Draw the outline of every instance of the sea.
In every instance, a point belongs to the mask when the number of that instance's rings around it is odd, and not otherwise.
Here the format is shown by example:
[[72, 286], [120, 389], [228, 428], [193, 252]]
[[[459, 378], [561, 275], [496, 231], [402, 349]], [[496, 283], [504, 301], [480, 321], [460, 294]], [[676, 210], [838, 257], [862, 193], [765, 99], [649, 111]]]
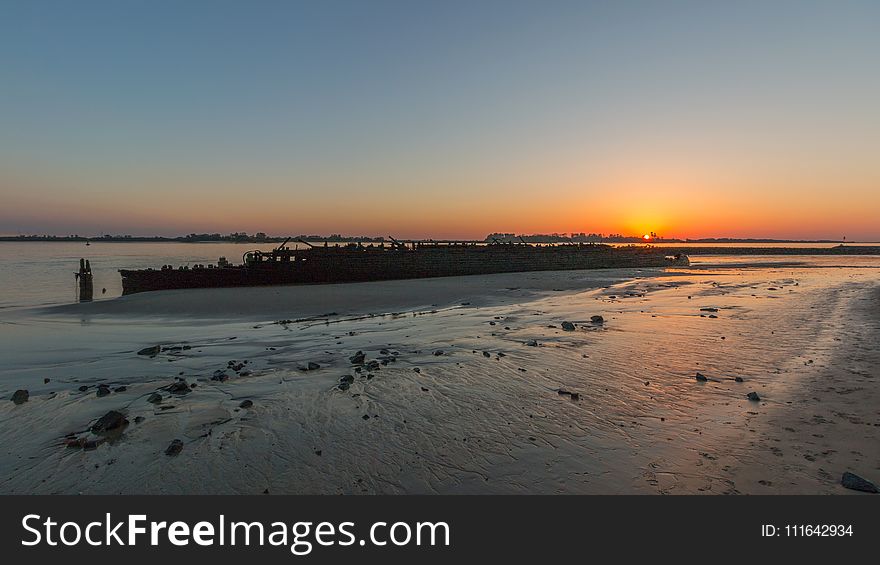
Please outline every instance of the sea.
[[[221, 256], [233, 263], [240, 263], [245, 252], [254, 250], [269, 251], [278, 244], [272, 243], [265, 244], [216, 242], [206, 243], [149, 242], [91, 242], [90, 246], [82, 242], [0, 242], [0, 309], [39, 307], [70, 303], [77, 301], [77, 285], [74, 274], [78, 270], [80, 258], [88, 259], [94, 275], [94, 300], [108, 300], [119, 297], [122, 291], [119, 269], [158, 268], [166, 264], [176, 266], [216, 263]], [[763, 243], [750, 246], [771, 247], [804, 247], [803, 243]], [[707, 246], [716, 247], [744, 247], [751, 244], [686, 244], [691, 247]], [[834, 247], [837, 243], [816, 243], [809, 247]], [[726, 256], [715, 260], [729, 262], [736, 257]], [[696, 263], [714, 259], [707, 257], [695, 258]], [[879, 245], [876, 243], [854, 243], [846, 245]], [[747, 261], [755, 262], [758, 258], [750, 256]], [[810, 260], [827, 261], [827, 257]], [[793, 257], [787, 256], [784, 260], [791, 261]], [[678, 247], [683, 244], [665, 244]], [[291, 245], [305, 247], [302, 243]]]

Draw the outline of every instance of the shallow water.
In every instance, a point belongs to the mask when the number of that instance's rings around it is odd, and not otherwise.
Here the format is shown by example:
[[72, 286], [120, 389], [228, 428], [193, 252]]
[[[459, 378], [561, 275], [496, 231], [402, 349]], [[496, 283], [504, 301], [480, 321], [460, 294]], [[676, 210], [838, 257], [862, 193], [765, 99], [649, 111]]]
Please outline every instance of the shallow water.
[[[236, 320], [192, 323], [173, 318], [134, 320], [119, 315], [84, 320], [75, 316], [7, 315], [0, 329], [5, 347], [0, 389], [5, 397], [21, 386], [30, 389], [32, 400], [21, 406], [0, 402], [1, 492], [170, 492], [290, 493], [761, 492], [771, 482], [779, 492], [835, 492], [837, 467], [873, 470], [880, 467], [880, 420], [875, 403], [842, 409], [827, 395], [818, 409], [807, 386], [837, 369], [841, 350], [855, 363], [877, 346], [876, 298], [880, 258], [760, 258], [763, 266], [745, 267], [747, 258], [724, 258], [685, 270], [648, 271], [621, 279], [585, 278], [583, 272], [521, 274], [524, 288], [531, 277], [556, 277], [548, 287], [575, 280], [581, 288], [525, 294], [511, 290], [507, 300], [389, 312], [365, 312], [282, 324]], [[64, 434], [81, 431], [108, 409], [123, 409], [132, 423], [122, 437], [93, 451], [69, 450], [60, 445]], [[792, 441], [777, 438], [765, 422], [789, 416], [835, 422], [848, 415], [836, 428], [799, 432]], [[877, 364], [850, 367], [838, 399], [857, 401], [846, 389], [876, 390]], [[348, 358], [360, 349], [376, 360], [383, 348], [400, 353], [371, 378], [355, 373]], [[168, 394], [160, 407], [147, 403], [145, 397], [180, 376], [198, 387], [180, 398]], [[250, 373], [218, 384], [209, 378], [231, 360], [247, 360]], [[857, 449], [816, 447], [844, 424]], [[134, 351], [155, 343], [191, 345], [191, 349], [144, 358]], [[174, 437], [185, 440], [184, 453], [173, 459], [161, 454]], [[95, 384], [126, 385], [128, 390], [97, 399]], [[347, 392], [334, 387], [344, 373], [356, 378]], [[296, 318], [296, 310], [286, 310], [273, 319]], [[754, 404], [744, 396], [756, 390], [763, 400]], [[562, 331], [561, 321], [575, 322], [575, 332]], [[358, 293], [358, 285], [339, 285], [339, 291]], [[242, 399], [253, 399], [253, 409], [238, 409]], [[557, 392], [560, 388], [580, 394], [577, 400]], [[693, 379], [698, 370], [710, 379], [704, 384]], [[593, 314], [604, 315], [605, 324], [590, 323]], [[303, 371], [309, 360], [322, 368]]]
[[[94, 300], [108, 300], [120, 296], [122, 291], [118, 269], [157, 268], [164, 264], [178, 266], [214, 263], [222, 256], [234, 263], [240, 263], [243, 254], [254, 249], [268, 251], [278, 244], [228, 243], [129, 243], [95, 242], [88, 246], [81, 242], [0, 242], [0, 288], [4, 289], [0, 297], [0, 309], [55, 305], [73, 303], [77, 298], [77, 288], [74, 274], [78, 269], [80, 258], [89, 258], [94, 276]], [[695, 263], [715, 263], [717, 258], [695, 258]], [[791, 257], [764, 258], [770, 261], [793, 261]], [[834, 244], [815, 244], [814, 247], [830, 247]], [[794, 244], [774, 244], [781, 247], [790, 246]], [[293, 242], [292, 247], [305, 245]], [[744, 259], [755, 261], [754, 257]]]

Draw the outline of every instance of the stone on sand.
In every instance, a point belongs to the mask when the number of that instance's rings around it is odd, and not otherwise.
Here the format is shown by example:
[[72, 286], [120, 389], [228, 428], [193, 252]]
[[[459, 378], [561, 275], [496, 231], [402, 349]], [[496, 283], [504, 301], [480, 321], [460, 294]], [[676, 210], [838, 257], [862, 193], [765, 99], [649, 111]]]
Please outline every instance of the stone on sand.
[[591, 322], [594, 324], [603, 324], [604, 322], [604, 317], [600, 315], [595, 315], [591, 316]]
[[695, 379], [700, 382], [706, 382], [709, 380], [706, 376], [699, 372], [697, 372], [695, 376]]
[[562, 329], [566, 331], [574, 331], [575, 329], [575, 325], [571, 322], [567, 321], [563, 321], [561, 324]]
[[24, 403], [28, 401], [29, 397], [29, 391], [24, 389], [20, 389], [15, 391], [10, 399], [14, 404], [19, 405]]
[[844, 472], [841, 481], [841, 485], [848, 489], [871, 493], [878, 493], [880, 490], [875, 484], [851, 472]]
[[91, 426], [90, 431], [97, 434], [110, 432], [118, 429], [128, 424], [128, 421], [123, 414], [112, 409], [99, 419]]
[[182, 451], [183, 447], [183, 442], [179, 439], [174, 439], [165, 450], [165, 455], [170, 456], [176, 456]]
[[177, 381], [170, 385], [165, 388], [168, 392], [175, 394], [182, 394], [180, 395], [188, 394], [191, 390], [188, 384], [184, 381]]
[[363, 364], [365, 359], [365, 353], [359, 350], [356, 354], [350, 357], [350, 362], [355, 365]]
[[140, 350], [136, 353], [139, 355], [154, 357], [161, 351], [161, 345], [154, 345], [156, 346], [147, 347]]
[[761, 400], [759, 395], [755, 392], [749, 392], [747, 395], [748, 400], [757, 402]]

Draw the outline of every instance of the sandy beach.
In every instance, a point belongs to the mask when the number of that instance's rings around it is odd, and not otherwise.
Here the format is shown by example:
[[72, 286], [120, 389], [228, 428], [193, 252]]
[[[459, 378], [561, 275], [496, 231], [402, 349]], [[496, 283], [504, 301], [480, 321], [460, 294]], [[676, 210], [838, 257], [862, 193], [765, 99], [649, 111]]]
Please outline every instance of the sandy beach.
[[[675, 269], [546, 272], [340, 285], [156, 292], [90, 303], [3, 313], [1, 326], [4, 364], [0, 371], [0, 391], [8, 400], [18, 388], [29, 390], [27, 403], [0, 402], [0, 493], [646, 493], [812, 493], [851, 494], [839, 484], [842, 472], [850, 471], [875, 482], [880, 478], [880, 261], [863, 257], [842, 265], [791, 259], [768, 263], [739, 258]], [[127, 422], [110, 434], [88, 431], [108, 411], [118, 411]], [[179, 454], [165, 454], [174, 439], [182, 442]], [[155, 356], [137, 352], [158, 345]]]

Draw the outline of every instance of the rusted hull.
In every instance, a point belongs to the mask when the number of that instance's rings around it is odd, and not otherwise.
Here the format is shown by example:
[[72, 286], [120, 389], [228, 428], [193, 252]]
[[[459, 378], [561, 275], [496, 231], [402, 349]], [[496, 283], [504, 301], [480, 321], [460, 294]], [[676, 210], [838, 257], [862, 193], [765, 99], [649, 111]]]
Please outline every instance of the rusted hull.
[[412, 250], [372, 248], [349, 249], [320, 248], [298, 252], [291, 261], [211, 268], [149, 270], [121, 270], [124, 294], [171, 289], [307, 284], [323, 284], [472, 275], [511, 272], [613, 268], [661, 267], [677, 264], [659, 250], [647, 248], [612, 248], [601, 246], [532, 247], [527, 246], [431, 247]]

